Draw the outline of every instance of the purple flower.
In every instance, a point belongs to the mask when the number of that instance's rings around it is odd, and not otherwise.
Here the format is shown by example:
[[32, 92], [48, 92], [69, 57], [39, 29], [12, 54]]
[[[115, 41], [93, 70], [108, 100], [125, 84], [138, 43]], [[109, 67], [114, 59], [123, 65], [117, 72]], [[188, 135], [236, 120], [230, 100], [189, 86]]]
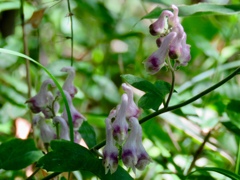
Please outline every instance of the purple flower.
[[70, 94], [70, 95], [72, 99], [77, 92], [77, 90], [75, 86], [74, 88], [73, 82], [75, 75], [75, 71], [73, 67], [64, 67], [60, 70], [63, 72], [67, 72], [68, 74], [68, 76], [64, 83], [62, 88]]
[[109, 170], [112, 175], [117, 169], [118, 165], [118, 149], [116, 148], [112, 133], [112, 130], [111, 121], [113, 117], [111, 111], [109, 117], [108, 115], [108, 119], [107, 117], [105, 121], [106, 127], [106, 144], [103, 150], [103, 164], [105, 168], [105, 174], [107, 174]]
[[179, 26], [178, 26], [172, 29], [178, 34], [172, 42], [169, 48], [169, 57], [172, 59], [176, 59], [177, 65], [179, 65], [186, 66], [190, 60], [191, 58], [190, 51], [190, 47], [187, 43], [186, 45], [186, 34], [183, 29], [183, 28], [180, 23]]
[[135, 103], [133, 99], [133, 92], [130, 86], [129, 86], [125, 83], [123, 83], [122, 86], [123, 90], [124, 90], [128, 97], [128, 103], [126, 112], [126, 116], [127, 118], [134, 117], [138, 118], [140, 114], [140, 110], [139, 109]]
[[167, 33], [168, 32], [168, 28], [167, 17], [172, 17], [173, 15], [174, 14], [170, 11], [166, 10], [164, 11], [163, 11], [157, 21], [156, 20], [153, 24], [152, 23], [149, 27], [150, 34], [154, 36], [159, 35], [161, 36]]
[[122, 97], [122, 101], [118, 109], [117, 108], [116, 118], [113, 122], [112, 126], [113, 130], [113, 136], [115, 140], [116, 140], [119, 145], [122, 145], [126, 138], [128, 134], [128, 124], [126, 120], [126, 113], [128, 102], [128, 98], [127, 94], [123, 94]]
[[56, 101], [54, 101], [54, 98], [51, 92], [48, 92], [48, 102], [49, 100], [48, 105], [48, 107], [43, 109], [42, 108], [42, 113], [43, 113], [46, 119], [54, 117], [55, 113], [56, 115], [60, 107], [59, 103]]
[[[135, 166], [137, 163], [138, 158], [137, 157], [137, 138], [139, 129], [138, 125], [139, 126], [138, 120], [134, 117], [133, 117], [129, 119], [129, 123], [130, 123], [131, 130], [130, 134], [125, 143], [122, 149], [122, 160], [125, 166], [127, 167], [131, 167], [135, 174]], [[136, 120], [138, 121], [135, 121]]]
[[70, 140], [69, 133], [69, 128], [66, 122], [63, 118], [59, 116], [55, 116], [53, 119], [53, 122], [54, 124], [59, 123], [60, 127], [60, 139]]
[[144, 63], [145, 64], [145, 68], [150, 74], [154, 74], [156, 73], [164, 66], [165, 60], [167, 56], [169, 49], [169, 47], [171, 43], [176, 36], [177, 34], [174, 32], [170, 32], [163, 40], [161, 45], [158, 50], [151, 55]]
[[150, 158], [142, 144], [142, 129], [137, 118], [133, 117], [131, 118], [130, 119], [130, 120], [135, 126], [138, 130], [137, 133], [136, 138], [137, 154], [137, 162], [135, 166], [137, 169], [142, 170], [152, 161], [151, 158]]
[[173, 10], [173, 16], [170, 16], [168, 20], [168, 24], [172, 27], [174, 27], [179, 24], [180, 24], [178, 16], [178, 11], [179, 13], [178, 7], [174, 5], [171, 6]]
[[50, 108], [51, 106], [51, 101], [53, 97], [52, 93], [49, 91], [48, 90], [48, 85], [51, 85], [52, 87], [56, 87], [55, 86], [54, 82], [50, 79], [46, 79], [42, 84], [40, 90], [37, 95], [34, 96], [25, 102], [25, 104], [26, 102], [33, 113], [38, 113], [45, 110], [46, 108]]
[[[77, 110], [73, 105], [72, 100], [68, 92], [66, 91], [64, 91], [66, 98], [67, 99], [70, 110], [71, 115], [74, 128], [74, 130], [78, 130], [83, 122], [83, 121], [87, 119], [79, 112]], [[68, 124], [68, 117], [66, 109], [66, 108], [65, 106], [62, 116]]]
[[46, 122], [45, 118], [38, 114], [39, 115], [34, 116], [33, 119], [33, 123], [34, 125], [38, 125], [40, 129], [40, 137], [44, 144], [45, 143], [50, 143], [51, 140], [55, 139], [56, 135], [54, 131]]

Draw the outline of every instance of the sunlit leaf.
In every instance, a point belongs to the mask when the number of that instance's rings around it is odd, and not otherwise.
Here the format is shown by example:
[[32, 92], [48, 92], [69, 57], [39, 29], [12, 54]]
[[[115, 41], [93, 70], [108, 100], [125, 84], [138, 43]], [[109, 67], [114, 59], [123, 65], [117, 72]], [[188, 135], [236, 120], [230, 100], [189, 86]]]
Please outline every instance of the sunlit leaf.
[[[199, 4], [189, 5], [179, 6], [179, 16], [183, 16], [200, 15], [214, 15], [218, 14], [224, 15], [228, 15], [240, 13], [240, 4], [225, 5], [217, 4], [201, 3], [197, 3]], [[144, 19], [149, 19], [158, 18], [161, 13], [164, 10], [159, 7], [157, 7], [149, 13], [143, 17], [141, 18]], [[169, 11], [169, 8], [168, 9]]]
[[43, 155], [41, 151], [38, 150], [35, 146], [33, 139], [22, 140], [20, 139], [13, 139], [8, 141], [1, 144], [0, 147], [0, 169], [11, 170], [19, 170], [26, 167], [31, 164], [35, 162]]
[[159, 93], [159, 90], [150, 82], [144, 79], [130, 74], [128, 74], [120, 76], [125, 79], [127, 83], [128, 83], [135, 87], [136, 88], [145, 92], [151, 92], [157, 94]]
[[187, 177], [190, 177], [193, 173], [198, 172], [212, 171], [215, 172], [219, 173], [227, 177], [232, 179], [233, 180], [238, 180], [240, 179], [240, 175], [234, 173], [230, 171], [224, 169], [212, 167], [206, 167], [202, 168], [196, 168], [198, 169], [190, 173]]

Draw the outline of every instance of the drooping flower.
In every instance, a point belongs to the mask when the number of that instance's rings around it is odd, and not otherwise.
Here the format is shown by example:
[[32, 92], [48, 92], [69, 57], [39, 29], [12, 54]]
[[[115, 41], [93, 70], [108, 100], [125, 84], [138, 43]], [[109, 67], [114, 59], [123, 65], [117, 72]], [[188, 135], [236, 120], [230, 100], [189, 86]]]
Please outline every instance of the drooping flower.
[[126, 120], [126, 113], [128, 101], [128, 97], [127, 94], [123, 94], [122, 97], [122, 101], [119, 107], [118, 109], [117, 107], [117, 113], [115, 120], [114, 120], [112, 125], [113, 131], [113, 136], [116, 141], [119, 145], [122, 145], [124, 141], [125, 141], [128, 134], [128, 124]]
[[152, 161], [148, 154], [147, 153], [144, 147], [143, 148], [142, 139], [142, 129], [137, 118], [133, 117], [131, 117], [130, 120], [135, 126], [135, 128], [138, 128], [138, 132], [136, 136], [137, 155], [137, 162], [135, 166], [136, 168], [140, 170], [144, 170], [145, 167]]
[[139, 129], [138, 124], [139, 123], [134, 120], [137, 119], [133, 117], [129, 119], [130, 126], [131, 130], [130, 134], [127, 139], [124, 145], [123, 144], [122, 153], [122, 160], [125, 166], [127, 167], [131, 167], [135, 174], [135, 166], [137, 163], [138, 158], [137, 157], [137, 138]]
[[75, 69], [72, 67], [64, 67], [60, 70], [63, 72], [67, 72], [68, 74], [68, 76], [64, 83], [62, 88], [70, 94], [70, 95], [72, 99], [77, 92], [77, 89], [76, 88], [73, 84], [73, 82], [75, 75]]
[[55, 124], [59, 123], [60, 127], [60, 139], [70, 140], [69, 133], [69, 128], [66, 122], [63, 118], [59, 116], [55, 116], [53, 119], [53, 123]]
[[[83, 122], [83, 121], [87, 119], [78, 111], [77, 110], [74, 106], [72, 102], [72, 100], [68, 92], [66, 91], [64, 91], [64, 93], [66, 97], [70, 110], [71, 115], [74, 128], [74, 130], [78, 130]], [[66, 108], [65, 106], [62, 116], [68, 124], [68, 117]]]
[[55, 139], [56, 135], [53, 129], [46, 123], [46, 119], [42, 116], [38, 114], [33, 117], [33, 123], [34, 125], [38, 125], [40, 129], [40, 137], [44, 144], [46, 143], [50, 143], [51, 140]]
[[169, 48], [170, 45], [173, 40], [176, 36], [177, 34], [174, 32], [170, 32], [163, 40], [159, 49], [155, 52], [144, 62], [145, 68], [150, 74], [154, 74], [156, 73], [164, 66], [165, 60], [168, 54]]
[[[175, 62], [175, 67], [180, 66], [186, 66], [190, 60], [191, 59], [190, 50], [190, 45], [186, 44], [186, 34], [179, 20], [178, 14], [179, 12], [178, 7], [174, 5], [172, 5], [173, 13], [172, 12], [168, 10], [164, 10], [159, 17], [157, 21], [150, 25], [150, 32], [153, 36], [157, 35], [161, 36], [156, 40], [156, 44], [160, 48], [150, 56], [146, 62], [145, 60], [145, 67], [147, 71], [151, 74], [154, 74], [160, 70], [165, 64], [165, 60], [169, 55], [169, 58], [174, 59], [176, 63]], [[167, 47], [164, 43], [169, 34], [173, 33], [173, 32], [177, 34], [173, 37], [171, 34], [171, 40], [167, 42]]]
[[47, 108], [42, 109], [42, 113], [43, 113], [46, 119], [54, 117], [54, 115], [56, 115], [59, 110], [60, 106], [57, 100], [56, 102], [51, 92], [48, 92], [47, 97], [48, 95], [48, 104]]
[[40, 90], [37, 95], [34, 96], [25, 102], [25, 104], [26, 102], [33, 113], [38, 113], [46, 109], [47, 108], [49, 108], [50, 103], [51, 105], [51, 100], [53, 97], [52, 93], [49, 91], [48, 90], [48, 85], [51, 85], [52, 87], [56, 87], [55, 86], [54, 82], [50, 79], [46, 79], [42, 84]]
[[123, 90], [124, 90], [128, 97], [128, 103], [126, 112], [126, 116], [129, 120], [130, 117], [134, 117], [138, 118], [140, 114], [140, 110], [139, 109], [135, 103], [133, 99], [133, 92], [130, 86], [129, 86], [125, 83], [123, 83], [122, 86]]
[[118, 165], [118, 150], [115, 145], [115, 142], [113, 138], [112, 131], [111, 121], [113, 117], [111, 111], [110, 114], [107, 119], [106, 117], [105, 123], [106, 125], [106, 144], [103, 150], [103, 164], [105, 168], [105, 174], [107, 174], [109, 170], [112, 175], [117, 169]]
[[170, 11], [166, 10], [162, 12], [157, 21], [156, 20], [153, 24], [152, 23], [149, 27], [150, 34], [154, 36], [158, 35], [162, 36], [169, 32], [168, 22], [167, 21], [168, 17], [172, 17], [173, 15], [174, 14]]

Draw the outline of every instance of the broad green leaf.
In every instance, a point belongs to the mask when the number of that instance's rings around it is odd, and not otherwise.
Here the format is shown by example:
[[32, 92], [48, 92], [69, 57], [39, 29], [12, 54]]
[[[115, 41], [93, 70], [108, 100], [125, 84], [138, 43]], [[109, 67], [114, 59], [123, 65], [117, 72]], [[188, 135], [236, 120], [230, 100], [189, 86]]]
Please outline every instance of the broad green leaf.
[[227, 110], [229, 110], [240, 114], [239, 108], [240, 106], [240, 101], [235, 100], [231, 100], [228, 104], [227, 106]]
[[33, 139], [22, 140], [20, 139], [13, 139], [8, 141], [1, 144], [0, 147], [0, 169], [11, 170], [20, 170], [37, 161], [42, 155], [41, 151], [38, 150], [35, 146]]
[[212, 167], [206, 167], [202, 168], [196, 168], [198, 169], [190, 173], [187, 177], [189, 177], [194, 173], [200, 171], [200, 172], [203, 171], [201, 172], [211, 171], [219, 173], [223, 175], [232, 179], [233, 180], [238, 180], [240, 179], [240, 175], [234, 173], [230, 171], [224, 169]]
[[148, 93], [147, 93], [141, 97], [138, 102], [138, 106], [144, 109], [152, 109], [156, 111], [160, 108], [159, 107], [163, 101], [163, 98], [160, 96], [156, 94]]
[[226, 122], [221, 122], [227, 129], [235, 134], [235, 135], [240, 136], [240, 128], [230, 121], [224, 121]]
[[55, 141], [51, 141], [51, 147], [53, 151], [50, 152], [43, 157], [38, 161], [37, 166], [47, 170], [48, 171], [61, 172], [65, 172], [79, 170], [89, 171], [96, 175], [97, 176], [102, 179], [110, 180], [111, 179], [132, 179], [130, 175], [124, 170], [119, 166], [116, 172], [111, 175], [109, 172], [106, 176], [105, 174], [105, 170], [102, 164], [102, 160], [95, 157], [95, 156], [92, 152], [78, 144], [63, 140], [53, 140]]
[[135, 76], [130, 74], [128, 74], [120, 76], [125, 79], [127, 83], [128, 83], [135, 87], [136, 88], [145, 92], [150, 92], [158, 94], [159, 92], [159, 90], [150, 82], [142, 78], [138, 77]]
[[[172, 85], [167, 82], [159, 80], [157, 80], [154, 84], [159, 91], [163, 96], [167, 95], [170, 91], [171, 87], [171, 86]], [[176, 92], [175, 89], [174, 92]]]
[[[197, 3], [199, 4], [189, 5], [179, 6], [179, 16], [183, 16], [202, 15], [220, 15], [218, 14], [225, 15], [229, 15], [236, 14], [240, 12], [240, 4], [224, 5], [217, 4], [201, 3]], [[158, 7], [154, 9], [149, 13], [143, 17], [141, 18], [144, 19], [149, 19], [158, 18], [161, 13], [164, 10]], [[170, 10], [170, 8], [167, 9]]]
[[84, 121], [79, 130], [79, 132], [84, 140], [88, 146], [90, 148], [91, 148], [96, 145], [97, 141], [96, 143], [96, 134], [93, 128], [88, 122]]
[[235, 100], [231, 100], [228, 104], [225, 111], [227, 114], [232, 124], [233, 124], [239, 128], [240, 128], [240, 113], [239, 111], [240, 101]]

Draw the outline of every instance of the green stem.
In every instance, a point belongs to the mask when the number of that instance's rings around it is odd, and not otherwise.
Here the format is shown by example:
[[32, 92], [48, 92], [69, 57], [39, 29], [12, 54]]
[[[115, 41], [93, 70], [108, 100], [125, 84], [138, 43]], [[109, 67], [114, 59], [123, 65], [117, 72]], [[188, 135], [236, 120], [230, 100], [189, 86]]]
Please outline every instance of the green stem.
[[[231, 79], [236, 75], [240, 73], [240, 67], [238, 67], [235, 71], [228, 76], [227, 77], [216, 84], [207, 89], [195, 96], [191, 98], [186, 101], [183, 102], [176, 105], [170, 106], [165, 108], [165, 107], [143, 118], [138, 122], [141, 124], [157, 116], [166, 112], [172, 111], [178, 109], [187, 105], [195, 101], [205, 95], [211, 92], [221, 86], [225, 83], [229, 81]], [[105, 145], [106, 141], [105, 140], [100, 143], [96, 145], [92, 148], [90, 149], [93, 151], [99, 149]]]
[[187, 171], [187, 173], [188, 175], [191, 171], [195, 164], [195, 163], [199, 157], [203, 150], [205, 145], [209, 139], [211, 135], [212, 131], [213, 130], [210, 130], [204, 139], [204, 140], [199, 147], [195, 153], [193, 157], [193, 159]]
[[174, 70], [172, 66], [169, 58], [168, 57], [167, 62], [171, 72], [172, 77], [171, 88], [166, 102], [164, 107], [167, 108], [171, 99], [172, 95], [174, 91], [175, 79], [175, 75]]
[[59, 131], [60, 133], [59, 128], [59, 123], [56, 123], [55, 127], [56, 125], [56, 131], [57, 139], [60, 139], [60, 135]]
[[71, 66], [73, 66], [73, 37], [74, 39], [73, 35], [74, 37], [73, 30], [73, 21], [72, 17], [73, 15], [71, 11], [70, 0], [67, 0], [69, 15], [70, 21], [71, 35]]
[[236, 167], [235, 172], [236, 174], [240, 174], [239, 172], [240, 164], [240, 138], [237, 137], [238, 145], [238, 149], [236, 163]]

